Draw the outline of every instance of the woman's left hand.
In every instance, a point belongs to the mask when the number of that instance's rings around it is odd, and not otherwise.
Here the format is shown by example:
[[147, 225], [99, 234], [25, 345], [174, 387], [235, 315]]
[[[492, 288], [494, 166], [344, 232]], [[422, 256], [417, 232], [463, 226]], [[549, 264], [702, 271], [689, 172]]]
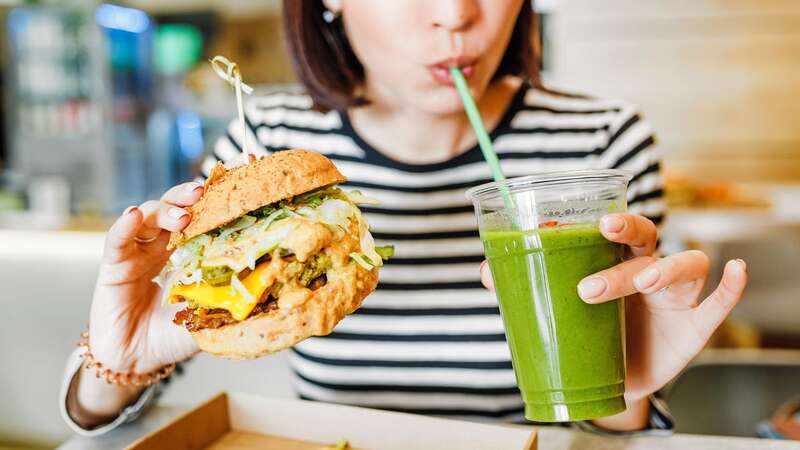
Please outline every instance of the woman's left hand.
[[[629, 404], [639, 401], [661, 388], [684, 369], [693, 357], [697, 355], [717, 328], [741, 298], [747, 282], [746, 264], [741, 259], [727, 262], [720, 284], [702, 303], [700, 295], [709, 273], [709, 259], [703, 252], [692, 250], [662, 258], [655, 257], [657, 238], [657, 227], [646, 217], [627, 214], [612, 214], [603, 218], [600, 225], [601, 232], [608, 240], [627, 245], [626, 260], [618, 265], [585, 278], [578, 287], [579, 295], [589, 304], [601, 303], [626, 296], [626, 348], [627, 354], [626, 399]], [[489, 290], [493, 288], [489, 268], [483, 263], [481, 270], [483, 283]]]

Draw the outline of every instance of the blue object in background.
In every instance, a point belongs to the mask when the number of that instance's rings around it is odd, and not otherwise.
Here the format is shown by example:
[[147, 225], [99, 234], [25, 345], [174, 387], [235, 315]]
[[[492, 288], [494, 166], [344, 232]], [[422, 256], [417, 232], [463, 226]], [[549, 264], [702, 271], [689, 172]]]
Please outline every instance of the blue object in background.
[[164, 108], [159, 108], [150, 115], [147, 126], [148, 138], [148, 169], [147, 184], [150, 198], [157, 198], [173, 185], [193, 179], [196, 175], [195, 164], [203, 154], [204, 146], [204, 139], [201, 118], [196, 112], [190, 110], [174, 111]]
[[185, 74], [195, 66], [200, 58], [202, 47], [202, 37], [199, 31], [192, 26], [179, 24], [160, 25], [155, 35], [154, 56], [154, 67], [157, 74], [157, 94], [153, 110], [148, 119], [148, 181], [149, 197], [156, 198], [173, 185], [194, 179], [196, 172], [196, 168], [204, 150], [204, 137], [201, 117], [195, 112], [197, 110], [195, 98], [185, 84]]
[[110, 4], [100, 4], [95, 11], [95, 19], [107, 37], [109, 54], [114, 84], [113, 90], [115, 96], [127, 97], [134, 96], [145, 99], [151, 95], [152, 87], [153, 70], [152, 66], [153, 28], [152, 22], [144, 11]]
[[128, 205], [142, 203], [148, 196], [147, 119], [153, 96], [153, 23], [146, 13], [137, 9], [102, 3], [95, 8], [95, 20], [106, 38], [111, 80], [112, 111], [111, 115], [113, 150], [116, 173], [116, 188], [115, 209], [122, 210]]

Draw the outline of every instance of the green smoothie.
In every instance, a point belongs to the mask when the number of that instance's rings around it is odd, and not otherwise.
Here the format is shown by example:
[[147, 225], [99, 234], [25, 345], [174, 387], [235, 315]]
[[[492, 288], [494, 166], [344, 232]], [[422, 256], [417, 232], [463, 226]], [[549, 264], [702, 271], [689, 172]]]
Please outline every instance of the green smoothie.
[[480, 234], [491, 269], [509, 344], [518, 385], [524, 399], [526, 419], [537, 421], [567, 421], [586, 420], [615, 414], [624, 411], [624, 310], [623, 299], [597, 305], [587, 305], [578, 297], [577, 284], [586, 276], [613, 266], [622, 260], [622, 246], [607, 241], [600, 233], [596, 225], [568, 225], [525, 231], [485, 231]]

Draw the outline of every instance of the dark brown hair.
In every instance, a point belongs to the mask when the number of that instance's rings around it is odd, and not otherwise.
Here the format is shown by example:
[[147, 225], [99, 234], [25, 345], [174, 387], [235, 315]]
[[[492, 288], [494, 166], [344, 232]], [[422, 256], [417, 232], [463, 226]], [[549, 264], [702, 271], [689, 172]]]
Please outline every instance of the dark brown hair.
[[[313, 100], [316, 110], [345, 110], [351, 107], [367, 104], [368, 100], [357, 93], [364, 79], [364, 68], [353, 51], [347, 38], [341, 18], [337, 18], [329, 23], [322, 17], [326, 9], [321, 0], [283, 0], [283, 26], [289, 53], [297, 77]], [[507, 75], [524, 76], [533, 86], [541, 87], [539, 70], [540, 60], [539, 31], [530, 1], [524, 0], [518, 16], [508, 46], [495, 74], [494, 79]]]

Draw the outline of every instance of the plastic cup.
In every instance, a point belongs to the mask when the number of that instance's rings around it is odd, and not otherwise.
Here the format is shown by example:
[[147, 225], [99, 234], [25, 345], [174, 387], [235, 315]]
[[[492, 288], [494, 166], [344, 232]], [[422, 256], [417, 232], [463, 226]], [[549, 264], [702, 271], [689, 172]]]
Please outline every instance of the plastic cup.
[[517, 178], [478, 186], [467, 192], [475, 207], [480, 233], [496, 290], [517, 381], [525, 406], [526, 419], [542, 422], [587, 420], [616, 414], [625, 410], [624, 393], [624, 298], [593, 306], [582, 302], [577, 291], [577, 285], [584, 277], [618, 264], [622, 260], [623, 246], [607, 241], [599, 232], [599, 220], [606, 214], [625, 211], [627, 184], [631, 177], [627, 172], [614, 170], [587, 170], [544, 174]]

